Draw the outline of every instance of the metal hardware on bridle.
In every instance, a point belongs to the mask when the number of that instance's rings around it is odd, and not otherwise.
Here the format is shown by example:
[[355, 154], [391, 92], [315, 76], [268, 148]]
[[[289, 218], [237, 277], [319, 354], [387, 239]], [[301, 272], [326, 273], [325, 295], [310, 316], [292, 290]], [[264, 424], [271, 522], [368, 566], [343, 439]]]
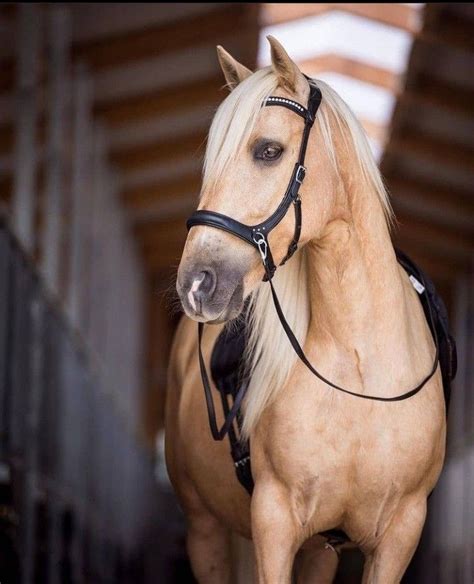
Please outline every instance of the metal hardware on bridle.
[[268, 248], [268, 244], [266, 240], [264, 235], [260, 232], [258, 232], [254, 235], [253, 240], [257, 246], [262, 259], [262, 262], [265, 264], [267, 258]]
[[[308, 369], [320, 380], [334, 389], [359, 398], [385, 402], [404, 401], [419, 392], [435, 373], [438, 367], [439, 345], [435, 329], [431, 307], [428, 302], [428, 310], [431, 328], [434, 332], [435, 352], [434, 362], [429, 374], [413, 389], [395, 397], [384, 397], [362, 394], [345, 389], [327, 379], [312, 366], [295, 336], [284, 315], [272, 281], [276, 269], [267, 236], [284, 218], [292, 203], [295, 211], [295, 223], [294, 236], [288, 247], [287, 253], [280, 263], [281, 266], [294, 254], [298, 247], [302, 223], [301, 200], [299, 194], [299, 189], [305, 179], [306, 171], [304, 164], [309, 136], [322, 98], [320, 90], [310, 82], [310, 93], [307, 109], [293, 100], [277, 96], [271, 96], [266, 99], [262, 106], [283, 106], [304, 118], [304, 128], [297, 162], [295, 163], [287, 189], [280, 204], [269, 218], [257, 225], [249, 226], [230, 217], [213, 211], [203, 210], [196, 210], [187, 221], [188, 230], [195, 226], [209, 226], [226, 231], [254, 246], [259, 252], [264, 269], [264, 281], [268, 281], [271, 288], [272, 298], [281, 324], [296, 354]], [[200, 368], [207, 406], [211, 432], [215, 440], [222, 440], [228, 432], [232, 431], [234, 421], [238, 413], [247, 389], [246, 385], [241, 386], [232, 407], [226, 414], [223, 426], [218, 429], [210, 384], [201, 347], [202, 341], [203, 323], [198, 323], [198, 344]]]

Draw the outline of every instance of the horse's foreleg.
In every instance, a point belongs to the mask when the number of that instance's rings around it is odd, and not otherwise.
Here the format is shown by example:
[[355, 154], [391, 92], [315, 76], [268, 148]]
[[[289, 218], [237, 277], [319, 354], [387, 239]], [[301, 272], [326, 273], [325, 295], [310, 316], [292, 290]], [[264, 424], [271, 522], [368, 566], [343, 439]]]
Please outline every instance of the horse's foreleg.
[[187, 548], [193, 572], [199, 584], [230, 584], [231, 578], [231, 544], [229, 531], [210, 513], [204, 510], [192, 513], [188, 518]]
[[258, 584], [290, 584], [293, 564], [295, 554], [301, 542], [297, 540], [297, 535], [287, 495], [282, 487], [276, 482], [267, 482], [262, 484], [257, 483], [252, 497], [252, 536], [255, 550], [257, 579]]
[[366, 560], [364, 568], [363, 584], [395, 584], [400, 582], [417, 547], [426, 517], [426, 498], [406, 501], [397, 510], [374, 550], [366, 554]]

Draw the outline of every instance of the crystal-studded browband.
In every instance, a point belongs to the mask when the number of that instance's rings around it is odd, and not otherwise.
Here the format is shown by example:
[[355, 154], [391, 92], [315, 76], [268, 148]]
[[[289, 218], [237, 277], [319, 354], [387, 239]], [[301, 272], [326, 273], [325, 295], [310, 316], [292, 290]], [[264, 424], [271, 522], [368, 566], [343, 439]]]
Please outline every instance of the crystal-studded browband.
[[290, 99], [277, 96], [269, 96], [262, 104], [262, 106], [282, 106], [286, 107], [290, 109], [305, 119], [311, 115], [308, 109], [304, 107], [296, 101]]

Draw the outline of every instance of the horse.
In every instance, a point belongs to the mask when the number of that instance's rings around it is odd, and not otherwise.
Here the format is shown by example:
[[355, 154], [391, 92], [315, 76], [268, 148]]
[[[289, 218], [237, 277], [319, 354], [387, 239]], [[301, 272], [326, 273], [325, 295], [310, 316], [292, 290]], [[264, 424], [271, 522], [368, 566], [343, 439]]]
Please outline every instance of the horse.
[[[312, 87], [318, 87], [322, 98], [307, 145], [305, 182], [301, 190], [302, 222], [299, 246], [292, 258], [277, 269], [272, 280], [287, 320], [309, 361], [334, 383], [382, 400], [361, 399], [338, 391], [315, 376], [294, 353], [271, 302], [271, 293], [257, 248], [212, 225], [197, 225], [189, 231], [178, 270], [176, 286], [185, 314], [175, 333], [169, 364], [165, 429], [166, 459], [169, 476], [187, 520], [187, 548], [194, 575], [201, 584], [220, 584], [233, 582], [231, 534], [236, 533], [252, 542], [255, 559], [254, 579], [259, 584], [332, 582], [339, 559], [320, 533], [340, 528], [365, 556], [363, 583], [391, 584], [400, 581], [416, 549], [426, 517], [427, 498], [438, 480], [445, 458], [446, 410], [439, 367], [420, 391], [405, 401], [382, 401], [418, 383], [430, 369], [436, 349], [415, 289], [396, 259], [391, 233], [394, 220], [389, 198], [361, 125], [340, 96], [323, 81], [307, 79], [276, 38], [269, 37], [272, 64], [253, 73], [219, 46], [218, 56], [230, 93], [215, 112], [208, 138], [199, 206], [251, 225], [264, 220], [278, 206], [297, 156], [303, 128], [301, 118], [288, 108], [262, 107], [271, 95], [305, 105]], [[254, 489], [251, 497], [237, 481], [226, 443], [211, 438], [201, 382], [196, 322], [205, 323], [201, 346], [206, 364], [220, 332], [240, 316], [245, 306], [251, 324], [245, 355], [250, 381], [243, 405], [242, 437], [250, 440]], [[282, 262], [295, 230], [293, 214], [287, 213], [268, 236], [275, 264]]]

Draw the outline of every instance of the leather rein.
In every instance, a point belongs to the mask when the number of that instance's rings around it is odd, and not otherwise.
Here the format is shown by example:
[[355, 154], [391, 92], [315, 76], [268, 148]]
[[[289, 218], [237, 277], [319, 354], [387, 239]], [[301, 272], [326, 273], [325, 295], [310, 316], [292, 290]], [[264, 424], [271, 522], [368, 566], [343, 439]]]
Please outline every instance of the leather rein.
[[[435, 331], [434, 337], [436, 351], [433, 365], [428, 375], [414, 388], [402, 394], [391, 397], [383, 397], [358, 393], [341, 387], [327, 379], [310, 363], [284, 315], [272, 281], [276, 268], [268, 239], [269, 234], [282, 220], [293, 203], [295, 214], [295, 225], [294, 236], [280, 265], [284, 264], [296, 252], [301, 232], [302, 220], [301, 200], [298, 193], [307, 172], [304, 164], [309, 137], [322, 97], [320, 90], [310, 82], [310, 94], [307, 108], [290, 99], [270, 95], [261, 106], [281, 106], [289, 109], [304, 119], [304, 126], [298, 158], [293, 169], [289, 184], [281, 202], [272, 215], [261, 223], [251, 226], [244, 224], [228, 216], [213, 211], [203, 210], [196, 210], [187, 221], [188, 230], [195, 226], [209, 226], [226, 231], [242, 239], [257, 249], [260, 254], [265, 273], [263, 280], [269, 282], [275, 308], [281, 324], [296, 354], [313, 375], [335, 390], [364, 399], [386, 402], [393, 402], [405, 400], [417, 394], [433, 376], [438, 368], [439, 350], [438, 338]], [[240, 409], [249, 384], [243, 383], [236, 395], [231, 409], [226, 412], [222, 427], [218, 428], [211, 386], [202, 350], [203, 323], [198, 323], [198, 341], [200, 372], [204, 389], [211, 433], [215, 440], [222, 440], [231, 429]], [[431, 328], [435, 330], [431, 306], [428, 301], [428, 310]]]

